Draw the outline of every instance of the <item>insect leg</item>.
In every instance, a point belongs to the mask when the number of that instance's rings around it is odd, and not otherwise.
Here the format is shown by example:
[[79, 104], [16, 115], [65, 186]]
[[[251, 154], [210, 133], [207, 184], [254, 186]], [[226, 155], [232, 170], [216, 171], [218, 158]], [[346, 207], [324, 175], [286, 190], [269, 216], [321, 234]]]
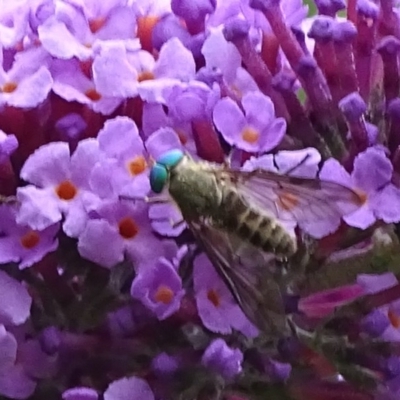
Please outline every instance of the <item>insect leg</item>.
[[299, 161], [299, 163], [294, 166], [290, 168], [286, 171], [281, 173], [283, 175], [289, 175], [295, 171], [298, 168], [305, 164], [307, 160], [312, 156], [308, 153]]
[[144, 196], [136, 196], [120, 195], [118, 196], [120, 200], [139, 201], [143, 201], [150, 204], [164, 203], [168, 203], [170, 200], [169, 198], [161, 196], [150, 196], [152, 197]]

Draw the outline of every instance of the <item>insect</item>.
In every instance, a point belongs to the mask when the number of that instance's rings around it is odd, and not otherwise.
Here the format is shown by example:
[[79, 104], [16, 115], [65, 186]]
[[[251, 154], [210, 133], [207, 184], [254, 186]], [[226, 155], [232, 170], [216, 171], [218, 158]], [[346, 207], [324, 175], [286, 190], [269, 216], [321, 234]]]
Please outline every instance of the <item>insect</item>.
[[361, 199], [353, 190], [332, 182], [282, 175], [264, 170], [247, 171], [233, 170], [225, 166], [206, 162], [197, 162], [180, 150], [171, 150], [160, 157], [152, 168], [150, 175], [150, 182], [153, 192], [160, 193], [166, 188], [179, 208], [186, 223], [218, 272], [230, 289], [234, 297], [250, 320], [263, 329], [276, 323], [276, 316], [284, 312], [282, 303], [271, 298], [271, 292], [279, 295], [263, 262], [249, 257], [244, 261], [239, 255], [239, 249], [244, 243], [258, 251], [284, 257], [291, 257], [298, 251], [297, 238], [288, 227], [297, 224], [317, 222], [326, 218], [338, 218], [357, 209], [361, 204]]

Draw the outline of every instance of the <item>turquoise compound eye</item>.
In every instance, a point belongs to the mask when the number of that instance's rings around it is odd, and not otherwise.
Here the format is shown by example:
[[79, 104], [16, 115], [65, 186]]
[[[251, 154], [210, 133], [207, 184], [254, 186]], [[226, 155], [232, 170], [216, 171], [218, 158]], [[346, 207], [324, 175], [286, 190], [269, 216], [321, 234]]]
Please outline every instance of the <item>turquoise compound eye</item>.
[[165, 166], [159, 164], [155, 164], [152, 168], [150, 172], [150, 185], [153, 192], [157, 193], [161, 193], [167, 181], [168, 177], [168, 171]]
[[159, 164], [166, 167], [167, 169], [175, 167], [182, 159], [184, 157], [184, 153], [180, 150], [176, 149], [169, 151], [165, 153], [158, 159], [157, 160], [157, 164]]

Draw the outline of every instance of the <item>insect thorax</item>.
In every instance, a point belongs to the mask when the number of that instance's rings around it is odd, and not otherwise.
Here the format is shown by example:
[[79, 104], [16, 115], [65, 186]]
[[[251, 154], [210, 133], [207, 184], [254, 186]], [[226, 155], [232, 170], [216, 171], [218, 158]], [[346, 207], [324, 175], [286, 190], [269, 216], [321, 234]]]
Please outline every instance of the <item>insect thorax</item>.
[[185, 157], [171, 172], [169, 186], [169, 192], [179, 207], [185, 219], [196, 219], [199, 217], [213, 217], [219, 209], [221, 203], [222, 193], [215, 176], [205, 164], [201, 163], [197, 163]]

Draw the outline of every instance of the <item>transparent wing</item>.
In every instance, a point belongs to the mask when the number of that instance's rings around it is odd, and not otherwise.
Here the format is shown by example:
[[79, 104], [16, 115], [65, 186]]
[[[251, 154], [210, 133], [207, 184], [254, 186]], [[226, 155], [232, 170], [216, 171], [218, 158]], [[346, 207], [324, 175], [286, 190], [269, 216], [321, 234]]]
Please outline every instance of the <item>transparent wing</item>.
[[286, 319], [281, 295], [279, 287], [268, 268], [265, 256], [255, 248], [250, 249], [249, 257], [245, 257], [245, 251], [241, 255], [238, 250], [244, 243], [236, 236], [216, 228], [208, 221], [204, 220], [200, 222], [190, 222], [189, 226], [199, 244], [208, 257], [215, 268], [230, 290], [233, 296], [250, 321], [266, 334], [273, 336], [286, 330]]
[[303, 178], [279, 174], [259, 169], [254, 171], [234, 171], [224, 170], [220, 177], [224, 180], [228, 180], [237, 187], [238, 191], [252, 204], [271, 212], [280, 220], [300, 223], [311, 223], [326, 219], [339, 218], [356, 210], [362, 205], [363, 199], [353, 190], [337, 183], [309, 178]]

